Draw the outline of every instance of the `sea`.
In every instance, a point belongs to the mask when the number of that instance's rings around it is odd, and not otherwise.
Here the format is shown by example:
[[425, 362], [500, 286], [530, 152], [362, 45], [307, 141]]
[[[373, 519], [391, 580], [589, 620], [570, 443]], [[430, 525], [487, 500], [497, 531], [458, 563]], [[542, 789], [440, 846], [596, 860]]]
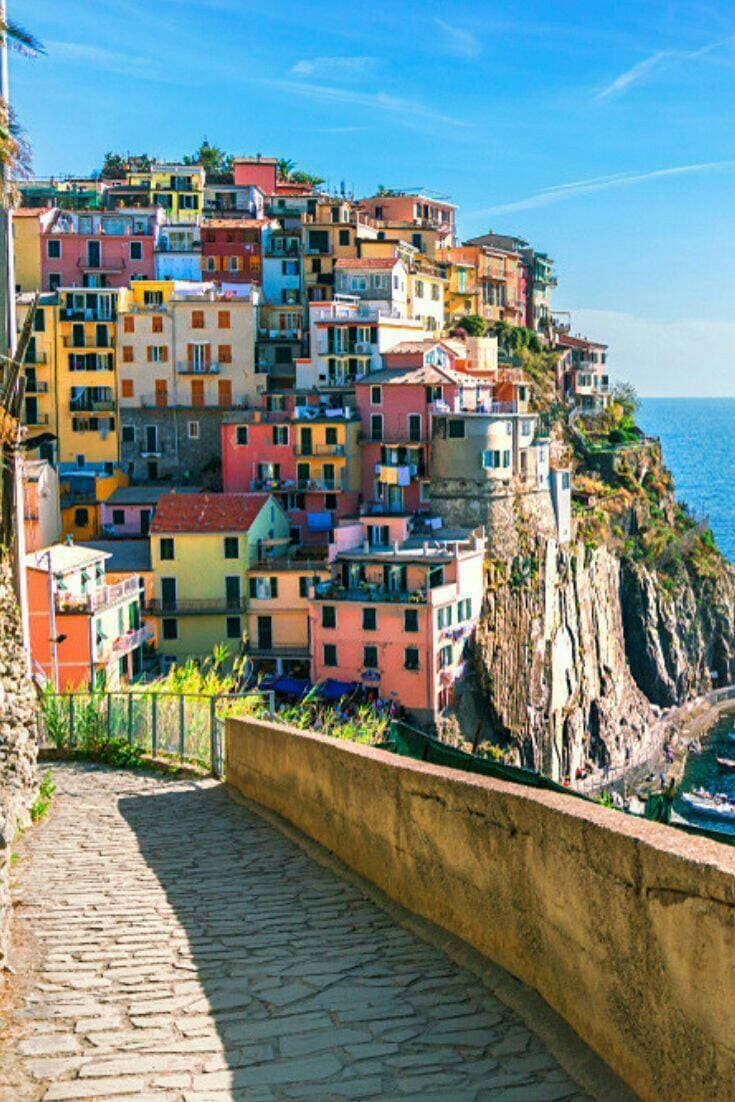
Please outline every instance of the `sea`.
[[[735, 398], [642, 398], [637, 420], [647, 434], [661, 437], [664, 461], [673, 474], [677, 499], [686, 503], [697, 520], [708, 519], [719, 548], [730, 561], [735, 563]], [[711, 730], [703, 742], [703, 754], [689, 756], [680, 792], [699, 786], [725, 793], [735, 801], [735, 775], [721, 773], [715, 759], [719, 756], [735, 759], [735, 715], [725, 715]], [[735, 835], [735, 819], [729, 824], [692, 813], [678, 796], [673, 809], [695, 825]]]

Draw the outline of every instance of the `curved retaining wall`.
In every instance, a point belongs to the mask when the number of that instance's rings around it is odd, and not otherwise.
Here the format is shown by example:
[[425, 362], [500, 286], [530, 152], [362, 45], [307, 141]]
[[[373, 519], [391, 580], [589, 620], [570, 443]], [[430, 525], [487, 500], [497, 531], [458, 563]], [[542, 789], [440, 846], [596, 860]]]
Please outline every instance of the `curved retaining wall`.
[[259, 721], [227, 720], [227, 780], [243, 794], [280, 814], [406, 908], [451, 931], [536, 990], [644, 1100], [686, 1099], [690, 1102], [735, 1098], [735, 849], [574, 799], [405, 759], [386, 752]]

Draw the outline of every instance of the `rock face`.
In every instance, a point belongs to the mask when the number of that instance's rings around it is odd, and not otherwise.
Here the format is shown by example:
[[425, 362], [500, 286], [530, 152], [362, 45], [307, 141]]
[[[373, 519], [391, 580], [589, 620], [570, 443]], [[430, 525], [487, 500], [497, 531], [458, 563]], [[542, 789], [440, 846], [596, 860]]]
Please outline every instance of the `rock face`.
[[6, 961], [10, 921], [9, 877], [13, 842], [18, 830], [29, 822], [29, 809], [37, 788], [36, 761], [37, 753], [35, 692], [28, 676], [22, 641], [20, 618], [6, 558], [0, 561], [0, 970]]
[[555, 778], [571, 773], [588, 758], [597, 764], [624, 762], [628, 746], [638, 755], [646, 749], [654, 718], [650, 703], [633, 678], [627, 659], [620, 591], [620, 561], [604, 548], [591, 552], [579, 545], [563, 548], [551, 540], [521, 564], [499, 570], [489, 579], [484, 612], [477, 638], [476, 654], [479, 682], [490, 705], [494, 731], [512, 739], [518, 747], [522, 762]]
[[620, 559], [604, 546], [591, 552], [578, 543], [564, 548], [550, 541], [527, 556], [496, 566], [490, 573], [476, 647], [476, 675], [484, 702], [489, 705], [492, 731], [515, 742], [522, 762], [557, 779], [572, 773], [586, 760], [601, 765], [643, 760], [657, 750], [655, 723], [657, 708], [678, 705], [703, 692], [735, 681], [735, 570], [723, 561], [715, 576], [678, 582], [675, 589], [664, 588], [656, 575], [644, 566]]
[[732, 683], [735, 678], [735, 569], [724, 561], [717, 575], [693, 582], [679, 583], [673, 592], [665, 591], [650, 570], [625, 560], [621, 565], [621, 603], [628, 661], [637, 683], [650, 700], [662, 706], [671, 706], [718, 686]]

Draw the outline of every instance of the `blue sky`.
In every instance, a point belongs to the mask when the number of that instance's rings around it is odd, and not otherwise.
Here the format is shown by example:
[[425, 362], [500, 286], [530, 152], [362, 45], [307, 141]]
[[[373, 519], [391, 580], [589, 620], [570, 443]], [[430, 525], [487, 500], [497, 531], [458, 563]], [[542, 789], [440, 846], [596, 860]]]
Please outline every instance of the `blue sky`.
[[63, 0], [10, 0], [9, 10], [44, 41], [48, 55], [38, 60], [12, 59], [12, 97], [32, 142], [36, 173], [86, 172], [98, 166], [105, 149], [140, 151], [172, 159], [196, 147], [202, 136], [232, 152], [283, 155], [360, 195], [379, 185], [426, 188], [450, 196], [460, 207], [460, 230], [466, 236], [488, 229], [519, 233], [556, 258], [560, 283], [554, 304], [574, 312], [576, 329], [612, 342], [612, 373], [633, 380], [642, 394], [735, 394], [735, 189], [735, 9], [729, 4], [621, 0], [615, 5], [576, 0], [446, 4], [379, 0], [319, 9], [289, 0]]

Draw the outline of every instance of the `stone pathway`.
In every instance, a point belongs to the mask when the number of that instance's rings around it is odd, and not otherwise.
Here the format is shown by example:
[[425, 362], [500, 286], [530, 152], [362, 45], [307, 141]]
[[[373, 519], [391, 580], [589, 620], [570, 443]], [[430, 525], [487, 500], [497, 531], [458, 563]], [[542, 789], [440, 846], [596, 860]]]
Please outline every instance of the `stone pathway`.
[[419, 1099], [423, 1102], [552, 1102], [587, 1098], [535, 1036], [471, 974], [399, 925], [346, 880], [317, 863], [264, 819], [230, 800], [222, 786], [210, 781], [172, 780], [83, 766], [61, 765], [53, 768], [58, 791], [49, 820], [30, 834], [17, 867], [20, 903], [16, 910], [20, 967], [17, 1013], [21, 1026], [10, 1056], [19, 1058], [9, 1099], [202, 1102], [294, 1100]]

